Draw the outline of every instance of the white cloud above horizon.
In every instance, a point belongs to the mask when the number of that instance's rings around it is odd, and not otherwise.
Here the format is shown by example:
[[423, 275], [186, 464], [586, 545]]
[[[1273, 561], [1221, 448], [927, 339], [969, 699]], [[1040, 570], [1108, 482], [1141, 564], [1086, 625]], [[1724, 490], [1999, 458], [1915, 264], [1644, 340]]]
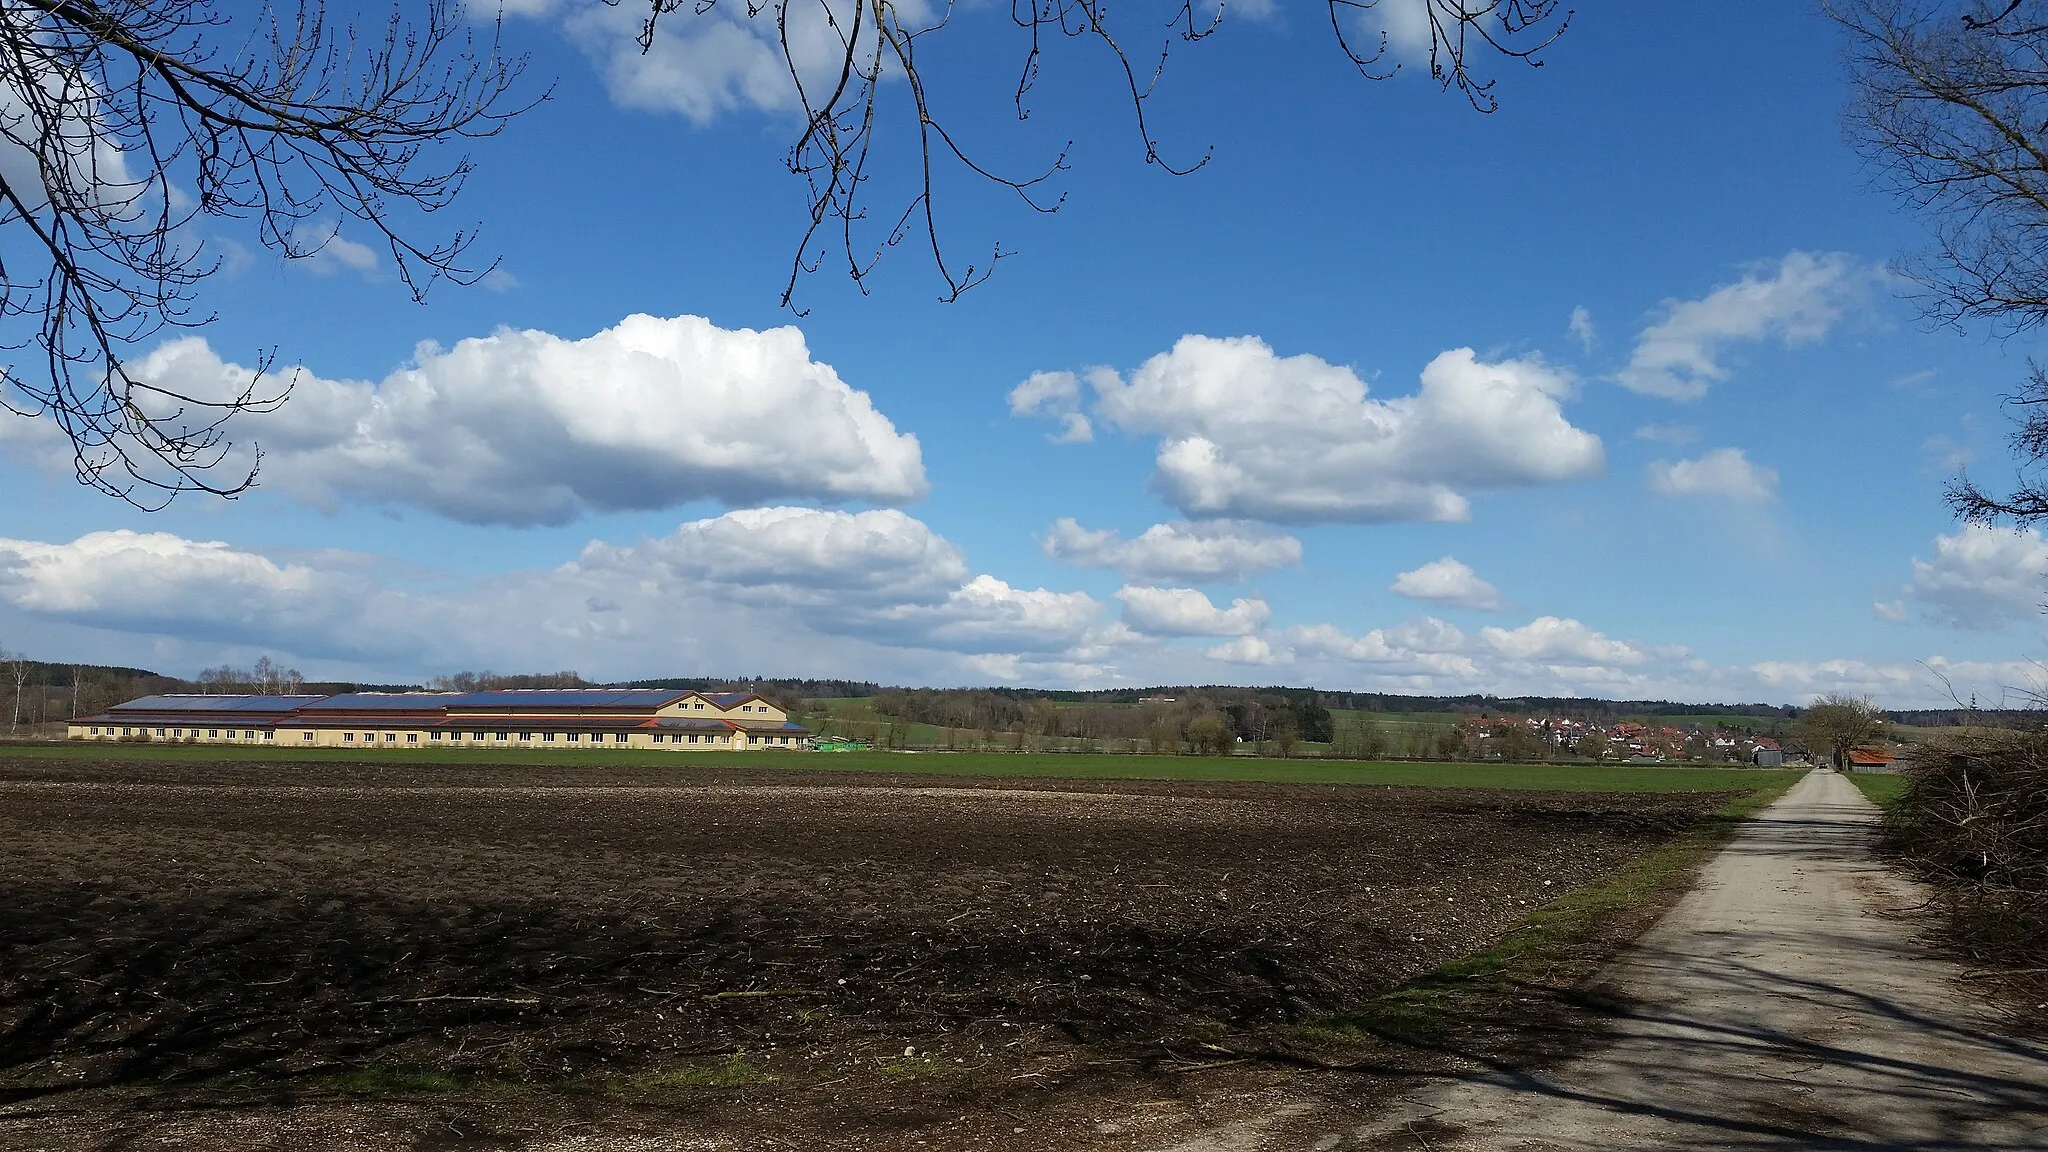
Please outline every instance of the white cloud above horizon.
[[[1160, 436], [1151, 486], [1187, 517], [1259, 520], [1278, 523], [1460, 521], [1470, 518], [1469, 492], [1488, 492], [1585, 478], [1601, 473], [1605, 458], [1599, 437], [1571, 425], [1560, 406], [1574, 386], [1570, 375], [1533, 358], [1485, 362], [1468, 348], [1444, 352], [1423, 369], [1419, 392], [1386, 400], [1367, 398], [1367, 384], [1352, 370], [1307, 354], [1282, 358], [1257, 337], [1217, 338], [1189, 335], [1124, 378], [1106, 368], [1088, 371], [1096, 420], [1124, 431]], [[1024, 394], [1024, 413], [1052, 414], [1041, 395], [1078, 399], [1080, 377], [1040, 372], [1011, 394], [1014, 413]]]
[[1124, 604], [1124, 622], [1139, 633], [1158, 636], [1246, 636], [1264, 627], [1271, 618], [1271, 609], [1263, 599], [1236, 598], [1228, 608], [1218, 608], [1198, 589], [1127, 585], [1114, 594]]
[[1399, 574], [1388, 591], [1408, 598], [1485, 611], [1496, 610], [1502, 606], [1499, 593], [1493, 585], [1479, 577], [1472, 568], [1449, 555]]
[[[538, 331], [505, 329], [446, 348], [422, 343], [411, 361], [376, 383], [325, 379], [302, 367], [277, 369], [271, 379], [293, 382], [290, 398], [274, 411], [241, 413], [229, 426], [240, 447], [223, 468], [245, 467], [254, 443], [265, 451], [259, 483], [326, 509], [345, 502], [411, 506], [469, 524], [561, 524], [591, 512], [662, 509], [704, 498], [739, 507], [776, 499], [897, 504], [917, 500], [929, 491], [919, 442], [878, 412], [868, 394], [846, 385], [829, 365], [813, 360], [797, 328], [723, 330], [704, 318], [635, 315], [581, 340]], [[169, 340], [130, 366], [137, 377], [193, 396], [231, 396], [255, 377], [252, 369], [222, 360], [202, 337]], [[14, 438], [27, 448], [41, 442], [47, 465], [69, 468], [68, 445]]]
[[[0, 539], [0, 626], [37, 622], [45, 635], [94, 636], [92, 650], [144, 667], [155, 653], [186, 653], [194, 669], [258, 649], [317, 671], [323, 665], [362, 669], [380, 680], [471, 667], [579, 668], [604, 678], [703, 673], [857, 676], [907, 684], [1027, 683], [1056, 688], [1229, 680], [1231, 668], [1288, 666], [1290, 681], [1338, 689], [1441, 694], [1494, 693], [1717, 701], [1800, 700], [1825, 691], [1877, 692], [1889, 706], [1943, 703], [1937, 672], [1989, 700], [2040, 671], [2026, 662], [1980, 663], [1932, 655], [1921, 661], [1765, 660], [1742, 666], [1708, 665], [1681, 647], [1650, 645], [1609, 636], [1576, 619], [1552, 615], [1469, 633], [1428, 615], [1355, 634], [1325, 623], [1268, 629], [1274, 612], [1264, 599], [1245, 597], [1221, 608], [1195, 589], [1129, 585], [1118, 593], [1126, 620], [1104, 620], [1104, 605], [1084, 593], [1016, 586], [967, 566], [958, 548], [903, 512], [763, 507], [687, 522], [671, 534], [628, 545], [594, 541], [570, 563], [466, 579], [407, 572], [371, 557], [327, 553], [271, 554], [163, 533], [93, 532], [64, 543]], [[1203, 636], [1222, 641], [1204, 648], [1174, 642]]]
[[1776, 499], [1780, 477], [1774, 468], [1753, 464], [1741, 448], [1725, 447], [1712, 450], [1695, 459], [1683, 459], [1675, 462], [1659, 460], [1647, 465], [1646, 474], [1652, 491], [1667, 497], [1722, 497], [1739, 501], [1755, 502]]
[[[1913, 558], [1910, 578], [1902, 590], [1906, 600], [1919, 605], [1924, 615], [1938, 625], [1955, 629], [1998, 631], [2025, 620], [2039, 620], [2048, 604], [2048, 543], [2036, 528], [2012, 530], [1972, 524], [1935, 538], [1933, 559]], [[1901, 603], [1898, 616], [1886, 619], [1902, 619], [1906, 613]]]
[[1045, 555], [1077, 567], [1113, 569], [1128, 579], [1145, 581], [1240, 582], [1254, 573], [1299, 565], [1302, 555], [1300, 540], [1255, 522], [1226, 520], [1153, 524], [1137, 537], [1124, 539], [1113, 529], [1088, 530], [1068, 516], [1055, 522], [1041, 542]]
[[1756, 269], [1698, 299], [1666, 301], [1663, 318], [1642, 329], [1627, 365], [1615, 377], [1623, 387], [1641, 394], [1682, 401], [1696, 400], [1731, 374], [1720, 355], [1728, 343], [1777, 339], [1790, 346], [1822, 340], [1851, 305], [1877, 281], [1880, 272], [1849, 254], [1792, 251], [1769, 270]]

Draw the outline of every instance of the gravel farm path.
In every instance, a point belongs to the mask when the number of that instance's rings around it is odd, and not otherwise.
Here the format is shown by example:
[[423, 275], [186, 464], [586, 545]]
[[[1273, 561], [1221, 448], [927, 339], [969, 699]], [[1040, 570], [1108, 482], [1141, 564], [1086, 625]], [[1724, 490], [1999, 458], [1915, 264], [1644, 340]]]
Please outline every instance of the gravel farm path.
[[1699, 883], [1621, 962], [1611, 978], [1633, 1006], [1612, 1045], [1542, 1075], [1480, 1074], [1409, 1091], [1385, 1114], [1365, 1126], [1316, 1134], [1311, 1115], [1259, 1131], [1255, 1125], [1182, 1144], [1178, 1152], [1233, 1152], [1238, 1149], [1352, 1149], [1481, 1152], [1646, 1149], [2048, 1150], [2048, 1046], [2007, 1036], [2013, 1030], [1959, 988], [1963, 970], [1930, 954], [1899, 914], [1925, 902], [1926, 892], [1873, 859], [1870, 838], [1877, 810], [1850, 781], [1830, 771], [1815, 771], [1755, 820], [1704, 870]]

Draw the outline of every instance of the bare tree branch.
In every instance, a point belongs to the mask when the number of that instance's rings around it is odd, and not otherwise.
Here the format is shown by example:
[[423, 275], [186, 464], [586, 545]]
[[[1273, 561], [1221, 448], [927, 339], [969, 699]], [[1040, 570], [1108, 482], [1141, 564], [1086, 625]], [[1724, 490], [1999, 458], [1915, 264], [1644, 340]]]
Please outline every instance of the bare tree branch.
[[[743, 3], [745, 19], [769, 22], [804, 123], [786, 158], [788, 169], [806, 183], [809, 213], [784, 285], [782, 304], [803, 315], [794, 300], [801, 279], [824, 266], [827, 237], [863, 294], [882, 254], [918, 231], [945, 288], [938, 298], [949, 303], [987, 279], [1008, 252], [997, 242], [984, 262], [959, 264], [949, 257], [937, 204], [940, 169], [948, 166], [1013, 193], [1034, 213], [1057, 213], [1066, 197], [1049, 193], [1049, 182], [1068, 167], [1065, 147], [1041, 167], [1020, 174], [983, 164], [948, 126], [918, 61], [921, 42], [950, 25], [957, 15], [952, 0], [931, 11], [921, 0], [636, 0], [646, 6], [638, 43], [650, 51], [664, 21], [701, 19]], [[1115, 30], [1106, 0], [1011, 0], [1010, 16], [1023, 41], [1023, 59], [1011, 99], [1019, 120], [1027, 120], [1046, 51], [1063, 43], [1096, 48], [1113, 76], [1146, 163], [1181, 176], [1207, 165], [1210, 151], [1184, 161], [1170, 160], [1152, 126], [1150, 107], [1174, 44], [1199, 42], [1218, 29], [1226, 4], [1180, 0], [1165, 23], [1156, 58], [1129, 47], [1146, 41]], [[1558, 0], [1410, 0], [1427, 23], [1429, 74], [1446, 89], [1455, 87], [1482, 113], [1495, 110], [1494, 82], [1479, 70], [1492, 56], [1540, 67], [1540, 54], [1564, 32], [1574, 14]], [[1388, 37], [1373, 24], [1386, 0], [1324, 0], [1337, 47], [1364, 77], [1386, 80], [1401, 67], [1388, 56]], [[901, 204], [870, 220], [877, 143], [892, 82], [901, 82], [907, 133], [917, 149]], [[810, 59], [802, 47], [818, 27], [830, 30], [838, 49], [829, 60]], [[1370, 53], [1355, 42], [1368, 35], [1378, 41]]]
[[472, 170], [467, 156], [432, 160], [429, 150], [450, 140], [493, 135], [519, 110], [508, 102], [523, 62], [502, 57], [495, 36], [479, 45], [447, 0], [402, 6], [378, 27], [337, 26], [316, 0], [291, 8], [221, 5], [213, 0], [0, 0], [0, 234], [17, 237], [0, 249], [0, 345], [22, 354], [0, 368], [0, 404], [22, 417], [49, 420], [70, 445], [80, 481], [138, 505], [155, 508], [185, 490], [234, 496], [254, 484], [261, 453], [231, 457], [225, 422], [238, 412], [268, 410], [283, 402], [291, 383], [257, 374], [225, 394], [190, 395], [130, 373], [129, 350], [168, 327], [197, 327], [214, 318], [197, 307], [197, 287], [222, 267], [197, 228], [204, 219], [251, 218], [261, 244], [290, 258], [310, 258], [334, 240], [344, 217], [376, 232], [391, 256], [396, 274], [417, 300], [440, 278], [469, 283], [490, 270], [465, 264], [475, 229], [457, 229], [432, 242], [411, 238], [412, 218], [448, 207]]

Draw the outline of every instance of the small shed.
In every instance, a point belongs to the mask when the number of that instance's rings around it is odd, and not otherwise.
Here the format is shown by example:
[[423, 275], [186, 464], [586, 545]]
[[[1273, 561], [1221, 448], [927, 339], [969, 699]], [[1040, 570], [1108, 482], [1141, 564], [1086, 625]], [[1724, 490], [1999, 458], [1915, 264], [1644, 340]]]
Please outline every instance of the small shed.
[[1851, 749], [1848, 755], [1848, 765], [1851, 770], [1859, 771], [1890, 772], [1893, 768], [1893, 756], [1888, 750], [1871, 748]]
[[1752, 751], [1752, 759], [1755, 766], [1766, 768], [1782, 767], [1784, 762], [1783, 750], [1775, 740], [1767, 738], [1759, 738]]

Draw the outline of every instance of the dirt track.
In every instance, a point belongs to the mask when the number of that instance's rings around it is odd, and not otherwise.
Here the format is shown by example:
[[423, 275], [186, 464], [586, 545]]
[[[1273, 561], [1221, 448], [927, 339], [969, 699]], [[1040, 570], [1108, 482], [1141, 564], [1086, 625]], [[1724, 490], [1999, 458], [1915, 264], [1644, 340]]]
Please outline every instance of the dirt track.
[[1924, 903], [1927, 894], [1872, 859], [1869, 840], [1876, 810], [1850, 782], [1830, 772], [1815, 772], [1772, 807], [1706, 869], [1698, 886], [1632, 951], [1613, 976], [1633, 1004], [1612, 1045], [1545, 1075], [1489, 1074], [1412, 1090], [1370, 1123], [1319, 1133], [1315, 1115], [1291, 1109], [1174, 1145], [1176, 1152], [1301, 1149], [1555, 1152], [1623, 1149], [1694, 1150], [1828, 1148], [1868, 1150], [1947, 1149], [1998, 1152], [2048, 1149], [2048, 1047], [2021, 1039], [1963, 988], [1961, 971], [1917, 944], [1902, 914]]

